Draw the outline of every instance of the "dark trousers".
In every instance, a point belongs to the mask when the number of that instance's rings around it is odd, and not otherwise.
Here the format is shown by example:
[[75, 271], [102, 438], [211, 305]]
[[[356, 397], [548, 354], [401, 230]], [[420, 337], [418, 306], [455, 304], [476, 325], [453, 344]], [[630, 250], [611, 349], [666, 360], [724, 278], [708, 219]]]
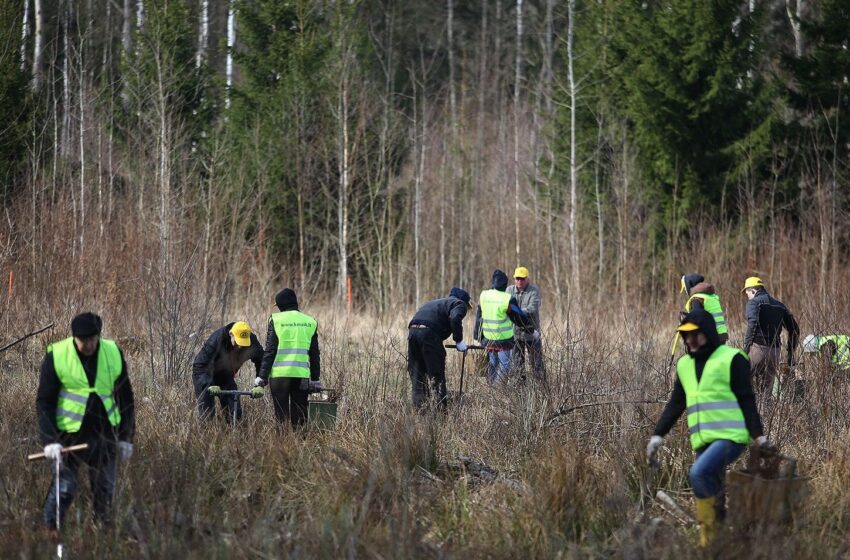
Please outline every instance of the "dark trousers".
[[289, 420], [294, 429], [305, 424], [307, 419], [308, 395], [309, 379], [303, 378], [274, 377], [270, 379], [269, 385], [277, 421], [282, 424]]
[[[194, 388], [197, 401], [199, 416], [202, 420], [209, 420], [215, 415], [215, 398], [206, 391], [210, 385], [205, 385], [196, 379], [193, 379]], [[237, 420], [241, 419], [242, 415], [241, 403], [236, 396], [230, 395], [221, 395], [218, 397], [223, 416], [228, 422], [232, 420], [234, 406], [235, 407]], [[214, 379], [212, 385], [216, 385], [220, 386], [222, 390], [237, 390], [238, 388], [234, 378], [228, 376], [222, 379], [218, 378]]]
[[525, 364], [526, 356], [530, 363], [534, 379], [542, 381], [545, 380], [545, 371], [544, 367], [542, 341], [533, 339], [529, 340], [525, 340], [515, 339], [514, 345], [511, 358], [513, 362], [512, 369], [516, 372], [522, 372]]
[[[65, 516], [77, 492], [78, 471], [81, 464], [87, 465], [94, 506], [94, 516], [97, 521], [108, 522], [110, 518], [112, 500], [114, 492], [116, 476], [116, 459], [114, 450], [109, 452], [101, 445], [89, 451], [65, 454], [59, 473], [59, 508], [60, 520], [64, 521]], [[56, 517], [56, 481], [55, 466], [51, 463], [53, 471], [53, 479], [45, 503], [43, 515], [43, 520], [46, 527], [53, 529], [57, 528]]]
[[445, 374], [445, 367], [446, 353], [442, 340], [429, 329], [410, 328], [408, 336], [408, 371], [412, 384], [412, 396], [413, 406], [418, 409], [425, 407], [430, 399], [432, 390], [438, 407], [445, 408], [447, 400], [447, 394]]

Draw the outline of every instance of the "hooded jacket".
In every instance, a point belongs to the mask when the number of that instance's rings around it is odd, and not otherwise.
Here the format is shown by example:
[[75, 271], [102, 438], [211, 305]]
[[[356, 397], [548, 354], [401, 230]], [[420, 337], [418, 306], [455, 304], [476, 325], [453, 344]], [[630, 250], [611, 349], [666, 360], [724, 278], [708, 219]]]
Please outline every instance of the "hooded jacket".
[[683, 282], [685, 289], [686, 293], [689, 295], [696, 292], [693, 288], [697, 285], [704, 282], [704, 278], [701, 274], [692, 273], [683, 276]]
[[433, 300], [425, 303], [418, 309], [409, 323], [409, 327], [415, 325], [422, 325], [427, 327], [441, 340], [445, 340], [450, 334], [455, 342], [463, 341], [463, 320], [467, 313], [468, 304], [457, 297], [450, 295], [449, 297]]
[[[489, 341], [483, 337], [482, 326], [482, 313], [480, 303], [477, 307], [475, 325], [473, 330], [475, 338], [479, 340], [490, 350], [505, 350], [512, 349], [514, 345], [514, 336], [508, 339], [496, 341]], [[519, 306], [515, 297], [511, 296], [507, 312], [507, 315], [513, 324], [522, 329], [530, 327], [530, 320], [528, 316]], [[508, 276], [502, 271], [498, 269], [493, 272], [491, 288], [505, 293], [508, 283]]]
[[[753, 440], [763, 434], [763, 429], [751, 383], [749, 360], [742, 355], [738, 355], [732, 360], [730, 375], [730, 388], [735, 395], [743, 413], [745, 422], [750, 435]], [[700, 380], [706, 363], [711, 355], [721, 344], [713, 318], [709, 313], [700, 309], [687, 314], [682, 322], [692, 322], [699, 326], [699, 330], [705, 334], [707, 339], [707, 344], [694, 353], [688, 352], [695, 359], [696, 380]], [[677, 375], [670, 397], [655, 428], [654, 434], [663, 437], [671, 430], [686, 408], [686, 394]]]
[[[684, 314], [694, 310], [704, 310], [704, 299], [699, 297], [693, 297], [692, 300], [690, 296], [697, 294], [703, 294], [716, 295], [716, 291], [713, 285], [704, 281], [701, 281], [687, 288], [688, 289], [689, 299], [686, 301]], [[725, 343], [728, 339], [728, 333], [719, 334], [721, 343]], [[699, 275], [690, 275], [701, 278]], [[688, 284], [686, 280], [686, 287]]]

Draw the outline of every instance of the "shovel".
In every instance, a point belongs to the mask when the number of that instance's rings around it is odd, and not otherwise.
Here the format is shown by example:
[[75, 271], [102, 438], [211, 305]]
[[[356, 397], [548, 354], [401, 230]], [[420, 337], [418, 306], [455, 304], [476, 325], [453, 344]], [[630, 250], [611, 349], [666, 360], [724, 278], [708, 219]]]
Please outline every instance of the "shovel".
[[[458, 400], [459, 404], [462, 400], [463, 392], [463, 388], [465, 365], [465, 361], [467, 353], [463, 351], [462, 356], [461, 371], [459, 389]], [[474, 350], [485, 349], [485, 346], [477, 345], [468, 345], [467, 348], [469, 350]], [[457, 348], [457, 344], [448, 344], [444, 347], [455, 349]]]
[[[61, 502], [60, 493], [60, 477], [61, 459], [57, 458], [54, 462], [55, 492], [56, 500], [56, 520], [57, 542], [56, 557], [59, 559], [63, 558], [63, 545], [61, 529], [61, 510], [60, 506]], [[64, 447], [61, 451], [62, 454], [67, 454], [72, 452], [85, 450], [89, 448], [88, 444], [79, 444], [74, 446]], [[27, 458], [31, 461], [45, 458], [44, 452], [29, 454]]]

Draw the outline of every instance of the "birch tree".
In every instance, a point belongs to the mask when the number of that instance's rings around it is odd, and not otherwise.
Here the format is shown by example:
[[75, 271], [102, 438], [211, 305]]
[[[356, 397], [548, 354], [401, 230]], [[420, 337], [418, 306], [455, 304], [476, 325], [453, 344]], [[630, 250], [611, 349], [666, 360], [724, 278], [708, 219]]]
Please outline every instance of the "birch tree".
[[516, 0], [516, 50], [514, 96], [514, 156], [513, 160], [514, 166], [514, 190], [515, 212], [514, 220], [515, 224], [515, 253], [517, 266], [522, 261], [520, 238], [520, 165], [519, 142], [520, 97], [522, 74], [523, 4], [523, 0]]
[[44, 27], [43, 0], [34, 0], [34, 39], [33, 58], [32, 81], [32, 88], [36, 93], [40, 90], [42, 79], [43, 63]]
[[200, 0], [199, 15], [198, 48], [196, 58], [196, 67], [200, 68], [206, 60], [209, 37], [209, 0]]

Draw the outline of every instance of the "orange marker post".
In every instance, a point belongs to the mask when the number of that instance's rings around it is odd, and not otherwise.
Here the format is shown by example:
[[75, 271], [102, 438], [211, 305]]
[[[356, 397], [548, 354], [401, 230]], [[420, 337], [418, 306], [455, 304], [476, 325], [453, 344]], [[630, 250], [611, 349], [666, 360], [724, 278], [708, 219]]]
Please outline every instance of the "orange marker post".
[[351, 311], [352, 299], [352, 287], [351, 278], [349, 275], [347, 278], [347, 308], [349, 313]]

